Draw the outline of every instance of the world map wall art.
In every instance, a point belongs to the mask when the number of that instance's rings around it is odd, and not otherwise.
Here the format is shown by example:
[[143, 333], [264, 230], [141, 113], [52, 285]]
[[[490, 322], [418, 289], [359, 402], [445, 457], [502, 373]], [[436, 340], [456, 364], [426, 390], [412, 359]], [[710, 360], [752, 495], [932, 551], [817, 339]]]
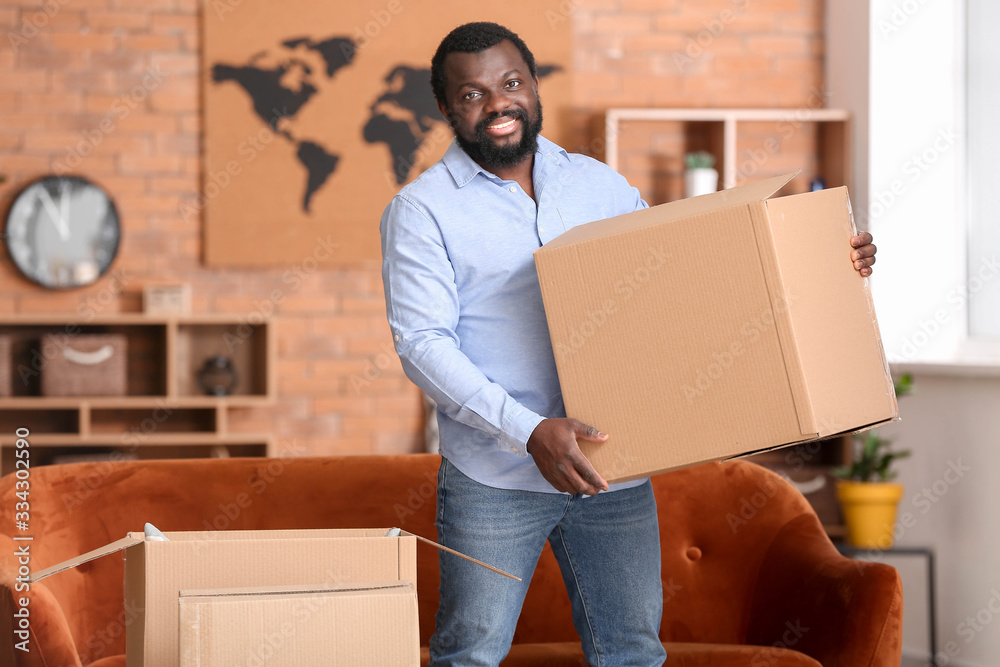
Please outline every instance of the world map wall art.
[[453, 139], [452, 130], [440, 115], [430, 88], [430, 60], [441, 39], [457, 25], [471, 21], [496, 21], [516, 31], [535, 53], [545, 114], [544, 136], [565, 145], [571, 105], [570, 76], [572, 4], [569, 0], [510, 0], [500, 9], [483, 9], [469, 1], [378, 0], [374, 2], [318, 1], [208, 0], [201, 4], [204, 42], [201, 70], [203, 101], [203, 185], [197, 201], [183, 206], [182, 216], [201, 216], [204, 226], [204, 262], [217, 267], [283, 267], [310, 260], [329, 268], [377, 263], [380, 257], [379, 221], [382, 211], [395, 192], [440, 158]]

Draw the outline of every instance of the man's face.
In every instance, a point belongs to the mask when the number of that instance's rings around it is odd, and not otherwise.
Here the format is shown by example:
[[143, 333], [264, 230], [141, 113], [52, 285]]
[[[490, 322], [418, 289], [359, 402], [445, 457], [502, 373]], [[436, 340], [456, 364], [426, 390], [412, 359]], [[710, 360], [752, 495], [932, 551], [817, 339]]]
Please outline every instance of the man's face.
[[440, 111], [449, 121], [460, 145], [477, 163], [489, 169], [503, 169], [515, 166], [537, 151], [537, 138], [542, 126], [542, 108], [537, 93], [537, 78], [531, 76], [528, 67], [516, 46], [505, 39], [495, 46], [477, 53], [451, 52], [444, 61], [446, 104], [438, 103]]

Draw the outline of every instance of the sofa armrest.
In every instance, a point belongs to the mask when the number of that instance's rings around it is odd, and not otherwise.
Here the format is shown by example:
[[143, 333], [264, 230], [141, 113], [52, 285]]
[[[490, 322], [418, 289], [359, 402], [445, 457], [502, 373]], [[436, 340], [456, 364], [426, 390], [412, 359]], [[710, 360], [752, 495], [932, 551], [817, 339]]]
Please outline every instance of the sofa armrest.
[[[15, 551], [21, 543], [14, 542], [9, 536], [0, 534], [0, 664], [22, 667], [82, 667], [69, 626], [59, 603], [48, 588], [41, 582], [31, 583], [29, 591], [16, 591], [18, 564]], [[14, 633], [19, 628], [13, 615], [19, 608], [18, 600], [23, 597], [29, 598], [28, 636], [27, 651], [20, 650], [14, 645], [22, 641]]]
[[902, 590], [898, 571], [885, 564], [859, 561], [842, 556], [832, 544], [815, 514], [804, 514], [792, 520], [779, 531], [764, 557], [751, 600], [747, 629], [747, 642], [751, 644], [792, 648], [813, 657], [826, 667], [899, 667], [901, 656], [902, 619]]

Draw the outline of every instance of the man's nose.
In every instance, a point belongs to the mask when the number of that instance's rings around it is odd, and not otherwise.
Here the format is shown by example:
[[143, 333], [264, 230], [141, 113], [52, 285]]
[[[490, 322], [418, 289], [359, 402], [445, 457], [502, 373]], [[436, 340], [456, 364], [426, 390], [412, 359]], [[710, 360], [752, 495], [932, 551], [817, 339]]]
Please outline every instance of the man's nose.
[[485, 111], [489, 114], [502, 114], [504, 110], [511, 106], [511, 99], [502, 91], [494, 91], [489, 93], [486, 100]]

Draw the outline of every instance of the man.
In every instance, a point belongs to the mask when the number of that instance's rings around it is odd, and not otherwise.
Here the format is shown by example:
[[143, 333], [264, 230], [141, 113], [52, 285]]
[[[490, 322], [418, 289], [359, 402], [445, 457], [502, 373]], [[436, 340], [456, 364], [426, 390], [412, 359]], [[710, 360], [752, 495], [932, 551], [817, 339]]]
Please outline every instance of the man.
[[[438, 479], [437, 529], [441, 543], [522, 577], [520, 584], [443, 553], [440, 559], [441, 600], [430, 648], [432, 665], [497, 665], [508, 652], [527, 586], [546, 540], [550, 542], [565, 579], [585, 656], [591, 665], [662, 665], [666, 654], [658, 638], [662, 607], [659, 541], [655, 502], [648, 478], [609, 486], [581, 453], [576, 440], [606, 441], [607, 435], [565, 416], [532, 251], [573, 226], [647, 207], [639, 194], [620, 175], [594, 159], [567, 152], [539, 135], [543, 120], [534, 58], [524, 42], [508, 29], [492, 23], [471, 23], [455, 29], [443, 40], [432, 60], [432, 87], [441, 113], [453, 127], [455, 140], [441, 160], [397, 194], [382, 215], [383, 274], [388, 316], [396, 347], [408, 376], [439, 404], [441, 464]], [[868, 276], [875, 252], [869, 234], [853, 239], [855, 267]]]

